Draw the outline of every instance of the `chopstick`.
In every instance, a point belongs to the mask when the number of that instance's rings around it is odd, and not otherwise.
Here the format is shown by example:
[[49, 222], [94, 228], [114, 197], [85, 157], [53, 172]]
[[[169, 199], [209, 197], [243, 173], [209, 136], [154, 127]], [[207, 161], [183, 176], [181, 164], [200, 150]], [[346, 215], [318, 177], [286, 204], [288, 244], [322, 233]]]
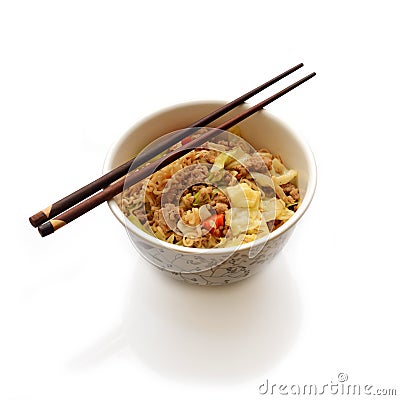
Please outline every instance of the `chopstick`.
[[55, 219], [51, 219], [38, 227], [39, 232], [43, 238], [52, 233], [96, 207], [102, 203], [111, 199], [118, 194], [149, 176], [166, 165], [174, 161], [195, 148], [200, 146], [219, 134], [221, 130], [226, 130], [237, 124], [255, 113], [292, 90], [315, 76], [315, 71], [289, 86], [238, 115], [232, 118], [215, 128], [210, 128], [210, 130], [173, 151], [150, 163], [138, 170], [127, 176], [125, 180], [121, 179], [107, 187], [102, 191], [64, 212]]
[[[67, 196], [59, 200], [30, 217], [29, 220], [32, 226], [36, 227], [61, 213], [114, 182], [128, 173], [131, 166], [135, 159], [135, 157], [104, 175]], [[152, 158], [166, 150], [186, 137], [193, 134], [196, 127], [200, 129], [233, 109], [258, 93], [287, 76], [302, 67], [304, 64], [300, 63], [234, 100], [221, 107], [188, 126], [186, 130], [181, 130], [167, 142], [156, 145], [148, 152], [141, 154], [140, 164], [142, 164], [152, 159]]]

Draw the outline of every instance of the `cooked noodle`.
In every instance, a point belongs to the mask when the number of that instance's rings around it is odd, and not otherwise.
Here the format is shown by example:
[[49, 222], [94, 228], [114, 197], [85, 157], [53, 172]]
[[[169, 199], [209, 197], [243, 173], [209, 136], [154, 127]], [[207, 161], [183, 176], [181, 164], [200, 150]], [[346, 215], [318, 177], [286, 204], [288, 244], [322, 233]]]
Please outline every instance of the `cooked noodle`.
[[292, 216], [300, 204], [300, 197], [296, 182], [297, 178], [297, 171], [285, 167], [279, 155], [274, 155], [266, 149], [251, 152], [240, 142], [233, 140], [220, 140], [215, 143], [208, 143], [207, 148], [195, 149], [153, 174], [148, 178], [127, 189], [116, 199], [125, 216], [138, 227], [166, 242], [187, 247], [201, 248], [226, 247], [250, 242], [278, 228]]

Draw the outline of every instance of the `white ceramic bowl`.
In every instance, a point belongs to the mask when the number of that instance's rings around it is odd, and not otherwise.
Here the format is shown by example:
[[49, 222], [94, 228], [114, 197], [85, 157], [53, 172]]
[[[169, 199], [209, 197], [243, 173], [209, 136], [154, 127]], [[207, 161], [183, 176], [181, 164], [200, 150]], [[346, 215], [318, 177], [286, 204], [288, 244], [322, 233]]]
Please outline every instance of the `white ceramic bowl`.
[[[242, 245], [232, 253], [232, 248], [210, 249], [195, 249], [166, 243], [140, 230], [126, 219], [114, 200], [108, 202], [111, 210], [119, 222], [127, 228], [128, 234], [139, 253], [149, 262], [174, 278], [201, 285], [218, 285], [236, 282], [252, 275], [272, 260], [282, 249], [293, 232], [295, 226], [304, 214], [311, 202], [316, 186], [316, 167], [314, 158], [308, 146], [300, 136], [292, 131], [283, 123], [263, 109], [239, 124], [243, 138], [256, 148], [268, 148], [272, 153], [280, 154], [286, 166], [298, 170], [298, 182], [302, 203], [292, 218], [268, 236], [261, 238], [252, 243]], [[219, 101], [204, 101], [180, 104], [159, 111], [141, 120], [128, 130], [111, 148], [106, 158], [104, 168], [105, 173], [130, 159], [152, 141], [163, 134], [183, 128], [226, 103]], [[218, 120], [212, 125], [216, 126], [239, 111], [249, 107], [248, 103], [244, 104]]]

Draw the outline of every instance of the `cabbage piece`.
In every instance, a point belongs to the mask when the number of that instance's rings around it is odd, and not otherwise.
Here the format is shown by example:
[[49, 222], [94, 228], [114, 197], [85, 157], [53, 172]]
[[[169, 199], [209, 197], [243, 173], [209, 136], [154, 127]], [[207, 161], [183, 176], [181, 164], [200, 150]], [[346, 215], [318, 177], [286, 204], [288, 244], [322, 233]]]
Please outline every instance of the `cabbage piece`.
[[[233, 160], [228, 162], [230, 163], [234, 161], [234, 162], [238, 162], [242, 163], [247, 160], [250, 156], [247, 152], [246, 152], [240, 147], [236, 147], [227, 152], [231, 157]], [[226, 166], [228, 165], [226, 164], [225, 164]]]
[[237, 236], [243, 233], [257, 233], [262, 221], [262, 216], [260, 210], [251, 210], [244, 208], [235, 207], [230, 209], [226, 211], [225, 216], [225, 221], [226, 225], [230, 227], [232, 231], [233, 236]]
[[180, 219], [177, 223], [177, 227], [184, 236], [191, 237], [197, 237], [198, 233], [197, 228], [196, 226], [190, 226], [186, 224]]
[[276, 198], [271, 198], [273, 199], [269, 199], [262, 202], [262, 210], [263, 217], [267, 222], [270, 221], [275, 220], [276, 214]]
[[199, 209], [199, 214], [201, 222], [205, 221], [206, 220], [213, 215], [211, 213], [209, 210], [208, 205], [202, 205]]
[[213, 166], [210, 172], [213, 172], [220, 169], [223, 169], [225, 165], [230, 159], [230, 155], [226, 152], [221, 152], [215, 159]]
[[244, 182], [237, 185], [227, 187], [226, 190], [228, 196], [232, 207], [249, 208], [256, 208], [258, 209], [260, 205], [261, 195], [259, 190], [254, 190], [246, 183]]
[[279, 159], [275, 158], [272, 161], [272, 173], [273, 177], [272, 178], [276, 186], [277, 185], [282, 185], [287, 183], [294, 179], [297, 175], [297, 171], [292, 169], [287, 169], [284, 165]]
[[275, 199], [270, 199], [262, 202], [263, 213], [263, 217], [266, 221], [279, 220], [286, 221], [294, 215], [294, 211], [287, 208], [285, 203], [282, 199], [273, 198]]
[[257, 183], [262, 186], [265, 187], [273, 187], [274, 185], [271, 178], [269, 174], [265, 174], [258, 172], [251, 172], [251, 175], [256, 182]]
[[[285, 222], [289, 219], [294, 215], [294, 211], [293, 211], [289, 209], [285, 206], [282, 208], [281, 208], [279, 213], [276, 218], [277, 219]], [[281, 202], [284, 204], [284, 203], [282, 200]]]
[[286, 167], [282, 164], [280, 160], [276, 158], [273, 158], [272, 163], [272, 173], [279, 175], [283, 174], [286, 170]]
[[246, 160], [249, 156], [243, 149], [239, 147], [236, 147], [226, 152], [221, 152], [215, 159], [214, 164], [211, 169], [210, 172], [212, 173], [220, 169], [222, 169], [228, 164], [232, 162], [238, 162], [236, 161], [242, 162]]
[[[281, 187], [277, 184], [275, 184], [275, 192], [277, 196], [278, 197], [283, 200], [285, 204], [291, 204], [289, 199], [286, 195]], [[275, 178], [274, 176], [273, 178], [274, 184], [275, 182], [274, 178]]]
[[245, 234], [240, 234], [239, 236], [235, 237], [232, 238], [228, 240], [224, 238], [221, 241], [216, 247], [221, 248], [227, 247], [238, 246], [242, 244], [245, 236]]
[[290, 182], [291, 181], [297, 176], [297, 171], [295, 170], [289, 169], [291, 170], [286, 170], [283, 174], [279, 176], [275, 176], [272, 178], [275, 184], [278, 185], [283, 185]]

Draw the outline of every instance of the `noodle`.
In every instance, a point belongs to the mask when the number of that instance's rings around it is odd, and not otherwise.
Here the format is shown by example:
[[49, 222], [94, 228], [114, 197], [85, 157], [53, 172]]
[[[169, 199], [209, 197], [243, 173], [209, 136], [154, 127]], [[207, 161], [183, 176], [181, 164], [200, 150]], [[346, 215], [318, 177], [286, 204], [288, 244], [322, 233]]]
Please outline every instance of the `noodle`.
[[116, 199], [125, 216], [137, 226], [161, 240], [186, 247], [203, 248], [224, 247], [250, 242], [278, 228], [294, 214], [300, 203], [300, 197], [296, 182], [297, 178], [297, 171], [285, 167], [279, 155], [274, 155], [264, 148], [252, 153], [243, 142], [221, 140], [216, 143], [210, 143], [208, 148], [195, 149], [155, 173], [148, 178], [123, 191]]

